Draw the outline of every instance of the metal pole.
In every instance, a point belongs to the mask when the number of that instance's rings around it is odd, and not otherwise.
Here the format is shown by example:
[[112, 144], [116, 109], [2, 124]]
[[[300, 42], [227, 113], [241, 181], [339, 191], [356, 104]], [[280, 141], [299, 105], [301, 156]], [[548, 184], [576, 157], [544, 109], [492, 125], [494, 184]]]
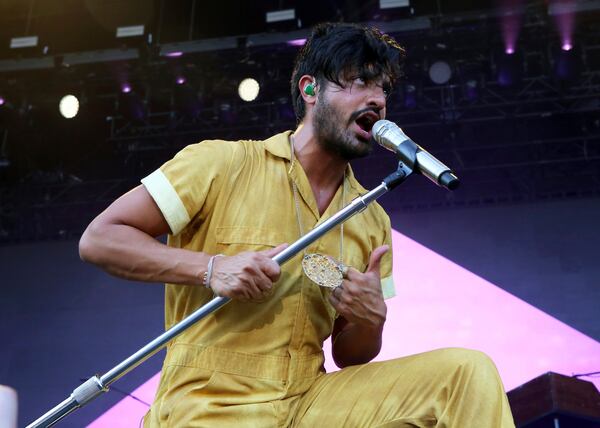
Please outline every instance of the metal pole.
[[[101, 376], [93, 376], [73, 391], [69, 398], [62, 402], [30, 424], [26, 428], [50, 427], [66, 416], [108, 390], [111, 384], [132, 370], [161, 349], [171, 340], [186, 330], [194, 324], [230, 301], [228, 297], [215, 297], [209, 302], [169, 329]], [[314, 242], [334, 227], [367, 208], [368, 204], [372, 202], [405, 180], [410, 174], [403, 170], [401, 164], [398, 170], [389, 176], [378, 186], [366, 194], [355, 198], [344, 208], [300, 238], [272, 259], [281, 265], [288, 261], [299, 252]]]

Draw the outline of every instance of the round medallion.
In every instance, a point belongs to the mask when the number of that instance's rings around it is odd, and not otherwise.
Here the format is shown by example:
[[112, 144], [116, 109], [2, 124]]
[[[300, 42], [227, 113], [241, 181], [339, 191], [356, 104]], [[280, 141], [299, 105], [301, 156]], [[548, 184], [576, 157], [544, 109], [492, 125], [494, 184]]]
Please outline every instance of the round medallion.
[[302, 268], [307, 277], [320, 286], [331, 288], [335, 288], [341, 285], [343, 281], [343, 268], [341, 264], [331, 257], [316, 253], [311, 253], [304, 256], [302, 262]]

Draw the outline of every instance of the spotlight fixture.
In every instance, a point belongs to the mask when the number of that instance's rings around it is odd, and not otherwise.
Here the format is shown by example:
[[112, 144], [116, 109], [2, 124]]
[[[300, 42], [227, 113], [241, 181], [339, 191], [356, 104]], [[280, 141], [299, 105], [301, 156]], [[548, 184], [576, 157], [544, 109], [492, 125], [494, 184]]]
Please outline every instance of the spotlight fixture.
[[260, 85], [255, 79], [251, 78], [244, 78], [240, 83], [238, 87], [238, 93], [241, 99], [247, 102], [254, 101], [257, 97], [259, 93], [260, 89]]
[[178, 76], [176, 79], [176, 84], [181, 85], [185, 84], [186, 82], [186, 81], [185, 77], [181, 76]]
[[1, 96], [0, 97], [0, 106], [3, 106], [6, 102], [5, 98]]
[[70, 94], [63, 97], [60, 101], [59, 106], [59, 110], [62, 116], [67, 119], [71, 119], [75, 117], [78, 113], [79, 109], [79, 100], [73, 95]]
[[38, 45], [39, 40], [38, 36], [27, 36], [25, 37], [16, 37], [11, 39], [10, 44], [10, 48], [13, 49], [32, 47], [34, 47]]
[[144, 25], [133, 25], [135, 26], [130, 26], [118, 27], [116, 31], [116, 37], [118, 38], [135, 37], [144, 35]]
[[573, 47], [573, 46], [570, 42], [566, 41], [562, 44], [562, 47], [561, 47], [563, 51], [570, 51]]
[[440, 85], [446, 84], [452, 77], [452, 71], [450, 66], [447, 62], [443, 61], [436, 61], [430, 66], [429, 71], [429, 76], [432, 81], [437, 84]]
[[122, 84], [121, 85], [121, 92], [127, 94], [131, 92], [132, 90], [132, 88], [130, 84], [128, 83], [124, 83]]
[[406, 7], [410, 6], [410, 4], [409, 0], [380, 0], [379, 5], [380, 9], [386, 9], [395, 8]]
[[285, 10], [280, 10], [267, 12], [265, 16], [266, 23], [272, 23], [290, 20], [294, 20], [296, 16], [295, 13], [295, 9], [287, 9]]

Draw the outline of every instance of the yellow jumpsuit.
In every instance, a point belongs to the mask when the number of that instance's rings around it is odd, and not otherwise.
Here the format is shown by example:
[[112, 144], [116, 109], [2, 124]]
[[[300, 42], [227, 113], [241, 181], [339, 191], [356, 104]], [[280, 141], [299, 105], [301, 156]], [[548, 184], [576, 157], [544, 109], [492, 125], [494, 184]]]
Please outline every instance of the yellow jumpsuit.
[[[324, 374], [322, 343], [331, 333], [336, 314], [328, 300], [328, 291], [314, 284], [302, 274], [299, 255], [282, 266], [282, 274], [271, 295], [261, 302], [231, 302], [192, 327], [169, 344], [155, 401], [144, 420], [145, 427], [261, 427], [316, 426], [323, 423], [332, 427], [410, 426], [501, 427], [513, 426], [505, 394], [493, 363], [481, 353], [459, 349], [446, 349], [390, 361], [350, 367], [331, 374]], [[289, 135], [288, 131], [264, 141], [208, 141], [189, 146], [142, 181], [170, 225], [169, 245], [214, 254], [234, 255], [242, 251], [267, 249], [284, 242], [292, 243], [300, 236], [296, 213], [298, 207], [306, 231], [335, 213], [342, 204], [365, 192], [349, 170], [345, 202], [340, 188], [326, 212], [320, 216], [307, 178], [299, 163], [291, 163]], [[374, 204], [345, 223], [343, 235], [343, 262], [364, 271], [372, 250], [391, 240], [389, 218], [378, 204]], [[170, 327], [213, 297], [210, 290], [200, 287], [167, 284], [165, 300], [166, 328]], [[339, 257], [341, 235], [338, 227], [310, 246], [307, 251]], [[382, 259], [381, 274], [384, 297], [394, 296], [390, 251]], [[298, 206], [294, 202], [292, 180], [298, 188]]]

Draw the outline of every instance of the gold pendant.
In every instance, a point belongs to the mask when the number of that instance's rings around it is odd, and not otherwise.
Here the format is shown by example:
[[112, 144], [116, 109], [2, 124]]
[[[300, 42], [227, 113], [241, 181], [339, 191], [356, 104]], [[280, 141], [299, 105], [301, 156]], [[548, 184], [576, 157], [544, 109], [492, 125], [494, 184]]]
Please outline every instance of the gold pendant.
[[311, 253], [309, 254], [305, 254], [302, 260], [302, 267], [306, 276], [319, 286], [326, 287], [333, 289], [342, 285], [345, 268], [342, 264], [331, 257], [316, 253]]

